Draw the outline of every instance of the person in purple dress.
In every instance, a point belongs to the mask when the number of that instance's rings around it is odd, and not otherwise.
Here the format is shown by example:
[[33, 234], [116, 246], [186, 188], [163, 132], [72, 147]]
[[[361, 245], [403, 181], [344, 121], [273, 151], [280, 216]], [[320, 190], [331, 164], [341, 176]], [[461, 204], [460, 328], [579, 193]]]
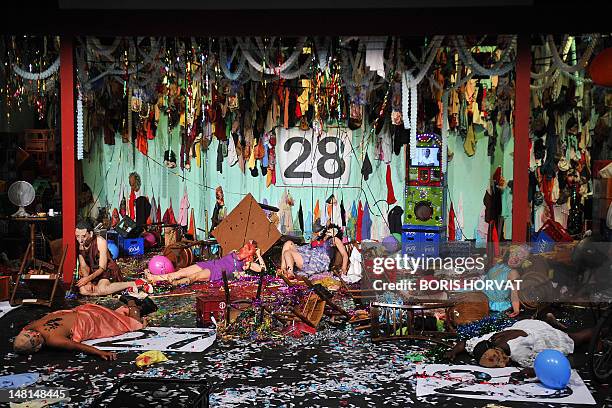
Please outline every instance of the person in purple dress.
[[348, 269], [348, 254], [342, 240], [342, 233], [339, 227], [334, 224], [330, 224], [319, 233], [317, 238], [309, 245], [296, 246], [293, 242], [289, 241], [284, 244], [281, 257], [281, 272], [289, 279], [294, 279], [296, 274], [301, 275], [310, 276], [330, 270], [331, 263], [334, 258], [336, 249], [342, 257], [342, 264], [341, 271], [345, 274]]
[[200, 262], [172, 273], [161, 275], [155, 275], [145, 269], [145, 278], [150, 282], [166, 281], [175, 284], [189, 284], [200, 281], [220, 281], [225, 271], [228, 279], [233, 279], [237, 273], [244, 271], [251, 270], [255, 272], [260, 272], [266, 269], [266, 267], [256, 242], [252, 240], [244, 245], [240, 250], [231, 252], [222, 258]]

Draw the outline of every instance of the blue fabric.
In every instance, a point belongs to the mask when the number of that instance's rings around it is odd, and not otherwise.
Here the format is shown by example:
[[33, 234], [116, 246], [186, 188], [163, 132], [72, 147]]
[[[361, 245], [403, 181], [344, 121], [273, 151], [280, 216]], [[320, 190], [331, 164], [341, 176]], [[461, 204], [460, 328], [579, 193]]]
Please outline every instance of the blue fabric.
[[361, 236], [362, 240], [367, 240], [371, 239], [371, 233], [372, 221], [370, 216], [369, 205], [366, 201], [366, 203], [363, 211], [362, 228], [362, 232]]
[[29, 386], [37, 382], [39, 378], [39, 374], [34, 372], [31, 373], [13, 374], [12, 375], [0, 376], [0, 389], [20, 388]]
[[302, 245], [297, 247], [297, 252], [303, 257], [303, 265], [297, 273], [308, 276], [328, 271], [331, 261], [331, 256], [333, 253], [333, 247], [330, 240], [326, 240], [323, 246], [313, 247], [309, 245]]
[[[483, 291], [489, 299], [489, 309], [492, 311], [499, 312], [504, 311], [512, 307], [511, 298], [511, 290], [500, 290], [495, 289], [491, 290], [485, 290]], [[511, 268], [505, 264], [501, 263], [492, 267], [486, 274], [485, 279], [497, 282], [506, 282], [511, 271]]]

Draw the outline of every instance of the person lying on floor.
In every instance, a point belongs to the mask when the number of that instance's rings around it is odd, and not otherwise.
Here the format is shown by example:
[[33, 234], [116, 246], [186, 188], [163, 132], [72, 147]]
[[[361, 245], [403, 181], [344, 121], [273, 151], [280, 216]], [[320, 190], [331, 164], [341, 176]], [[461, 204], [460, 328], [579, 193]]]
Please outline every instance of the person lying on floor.
[[226, 271], [227, 278], [231, 279], [243, 271], [251, 270], [255, 272], [260, 272], [266, 269], [266, 267], [256, 242], [252, 240], [244, 245], [239, 251], [233, 251], [219, 259], [204, 261], [165, 275], [154, 275], [149, 270], [145, 270], [145, 279], [150, 282], [166, 281], [175, 284], [189, 284], [201, 281], [218, 281], [222, 280], [222, 274]]
[[37, 352], [44, 346], [55, 348], [78, 351], [94, 355], [106, 360], [116, 360], [116, 353], [100, 350], [94, 347], [82, 344], [83, 341], [117, 336], [125, 333], [139, 330], [146, 327], [146, 319], [142, 317], [158, 309], [150, 298], [138, 299], [131, 297], [122, 297], [122, 301], [127, 304], [114, 310], [99, 305], [91, 304], [82, 305], [69, 310], [61, 310], [50, 313], [24, 327], [14, 340], [14, 351], [20, 354], [31, 354]]
[[444, 355], [452, 361], [457, 355], [465, 351], [472, 355], [481, 366], [489, 368], [499, 368], [506, 367], [511, 360], [523, 368], [518, 377], [535, 377], [534, 360], [540, 352], [546, 349], [552, 349], [560, 351], [565, 355], [573, 354], [575, 345], [585, 344], [590, 341], [594, 333], [594, 329], [584, 329], [575, 333], [567, 333], [561, 330], [563, 326], [550, 314], [546, 316], [549, 323], [539, 320], [529, 319], [521, 320], [509, 327], [496, 333], [490, 333], [464, 341], [458, 342], [453, 349]]
[[336, 249], [342, 257], [342, 265], [341, 270], [343, 274], [346, 274], [348, 267], [348, 254], [342, 240], [342, 231], [336, 224], [330, 224], [319, 232], [316, 239], [309, 245], [302, 245], [298, 246], [288, 240], [283, 246], [281, 258], [281, 270], [287, 278], [294, 279], [296, 274], [310, 276], [330, 270], [330, 266], [335, 254]]
[[137, 293], [139, 288], [141, 288], [148, 293], [152, 293], [152, 287], [142, 280], [142, 279], [130, 282], [124, 282], [122, 273], [118, 265], [112, 258], [109, 251], [106, 239], [96, 235], [94, 232], [93, 224], [87, 220], [81, 220], [77, 222], [75, 233], [79, 251], [79, 279], [76, 283], [81, 295], [92, 296], [102, 296], [128, 289], [127, 290], [132, 293]]

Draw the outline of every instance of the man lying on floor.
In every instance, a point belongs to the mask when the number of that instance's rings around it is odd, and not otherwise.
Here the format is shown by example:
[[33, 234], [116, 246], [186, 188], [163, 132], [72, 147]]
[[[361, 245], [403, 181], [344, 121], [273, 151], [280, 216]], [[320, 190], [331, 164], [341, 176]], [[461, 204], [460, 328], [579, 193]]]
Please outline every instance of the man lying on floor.
[[14, 341], [14, 351], [21, 354], [30, 354], [39, 351], [44, 345], [55, 348], [79, 351], [98, 356], [105, 360], [115, 360], [117, 354], [100, 350], [94, 347], [80, 343], [89, 340], [117, 336], [129, 332], [140, 330], [146, 326], [146, 319], [142, 317], [158, 309], [149, 297], [142, 300], [131, 297], [122, 297], [122, 301], [128, 304], [115, 310], [109, 309], [99, 305], [91, 304], [82, 305], [70, 310], [62, 310], [50, 313], [42, 318], [27, 325], [16, 337]]
[[575, 333], [566, 333], [560, 329], [566, 330], [550, 313], [547, 317], [548, 323], [543, 321], [531, 319], [521, 320], [504, 330], [494, 333], [490, 333], [457, 343], [453, 349], [444, 355], [452, 361], [459, 354], [466, 351], [476, 359], [481, 366], [489, 368], [499, 368], [506, 367], [510, 360], [524, 368], [515, 377], [535, 377], [534, 364], [535, 359], [540, 352], [546, 349], [552, 349], [560, 351], [565, 355], [573, 354], [575, 345], [585, 344], [590, 341], [594, 333], [594, 329], [585, 329]]

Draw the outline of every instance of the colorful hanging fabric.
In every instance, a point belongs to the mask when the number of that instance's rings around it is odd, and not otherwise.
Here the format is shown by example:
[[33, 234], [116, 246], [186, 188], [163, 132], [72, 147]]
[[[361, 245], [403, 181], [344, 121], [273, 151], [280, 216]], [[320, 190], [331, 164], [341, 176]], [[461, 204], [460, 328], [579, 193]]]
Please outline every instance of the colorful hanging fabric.
[[363, 211], [363, 206], [361, 201], [359, 201], [358, 206], [357, 213], [356, 234], [356, 240], [360, 242], [362, 241], [362, 233]]
[[179, 216], [178, 223], [182, 226], [184, 227], [188, 225], [188, 213], [190, 205], [186, 185], [184, 189], [184, 194], [180, 202]]
[[361, 222], [362, 228], [361, 239], [363, 240], [367, 240], [371, 239], [372, 221], [370, 213], [369, 206], [367, 200], [365, 206], [363, 210], [362, 223]]
[[129, 216], [133, 221], [135, 218], [135, 204], [136, 196], [134, 191], [132, 190], [129, 197]]
[[306, 222], [304, 227], [305, 229], [304, 231], [305, 239], [310, 239], [308, 238], [312, 235], [313, 221], [313, 215], [311, 211], [308, 211]]
[[170, 198], [170, 201], [169, 206], [165, 212], [162, 220], [164, 224], [177, 224], [172, 205], [172, 201]]
[[195, 209], [191, 207], [191, 212], [189, 222], [189, 227], [187, 233], [192, 236], [193, 239], [196, 240], [196, 234], [195, 215]]
[[455, 241], [456, 232], [455, 227], [455, 214], [453, 206], [453, 205], [452, 201], [451, 204], [448, 217], [448, 241]]
[[304, 220], [302, 204], [301, 199], [300, 202], [298, 213], [298, 218], [299, 226], [301, 231], [304, 232]]
[[119, 213], [117, 209], [118, 208], [114, 208], [112, 212], [111, 224], [112, 225], [110, 226], [114, 228], [120, 221]]
[[389, 205], [393, 204], [397, 201], [395, 197], [394, 192], [392, 181], [391, 172], [391, 168], [390, 164], [387, 164], [386, 177], [386, 183], [388, 192], [387, 195], [387, 202]]
[[151, 223], [156, 223], [159, 221], [157, 217], [157, 205], [154, 194], [151, 201], [151, 211], [150, 215]]
[[313, 217], [314, 217], [313, 221], [316, 222], [316, 220], [321, 218], [320, 209], [319, 200], [317, 200], [315, 205]]
[[156, 216], [157, 222], [163, 222], [162, 217], [160, 202], [159, 204], [158, 202]]

